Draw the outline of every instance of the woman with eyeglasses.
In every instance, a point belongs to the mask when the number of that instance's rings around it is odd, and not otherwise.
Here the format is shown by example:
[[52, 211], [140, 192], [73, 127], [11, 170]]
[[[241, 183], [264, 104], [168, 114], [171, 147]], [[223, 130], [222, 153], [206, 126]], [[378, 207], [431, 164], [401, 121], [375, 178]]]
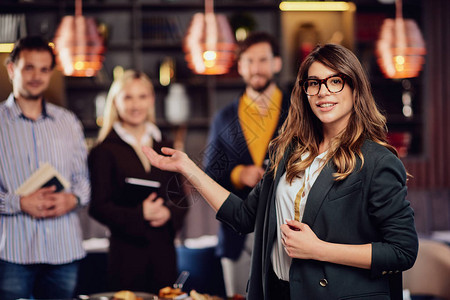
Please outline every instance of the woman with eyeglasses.
[[154, 167], [183, 173], [217, 212], [217, 218], [243, 233], [255, 231], [255, 238], [248, 292], [249, 299], [402, 299], [402, 272], [413, 265], [417, 255], [418, 243], [412, 208], [406, 198], [406, 172], [394, 148], [386, 142], [386, 120], [376, 106], [367, 77], [360, 63], [354, 54], [343, 46], [328, 44], [316, 48], [306, 57], [299, 70], [295, 86], [292, 93], [289, 113], [278, 138], [272, 141], [270, 148], [271, 157], [270, 164], [263, 178], [246, 199], [240, 199], [217, 184], [203, 173], [184, 153], [166, 148], [162, 151], [165, 155], [159, 155], [146, 147], [144, 151]]

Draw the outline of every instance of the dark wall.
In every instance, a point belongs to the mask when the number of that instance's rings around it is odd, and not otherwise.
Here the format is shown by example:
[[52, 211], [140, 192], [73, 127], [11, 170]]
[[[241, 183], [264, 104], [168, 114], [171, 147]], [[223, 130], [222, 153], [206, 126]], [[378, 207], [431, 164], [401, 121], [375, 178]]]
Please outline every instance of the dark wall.
[[450, 70], [450, 61], [448, 56], [450, 52], [450, 0], [434, 0], [424, 7], [424, 37], [426, 41], [427, 51], [425, 69], [425, 90], [423, 94], [423, 104], [425, 115], [424, 121], [425, 125], [423, 129], [425, 138], [423, 156], [412, 158], [405, 158], [404, 162], [408, 172], [414, 177], [409, 180], [409, 197], [416, 212], [416, 225], [419, 232], [427, 234], [435, 230], [450, 230], [450, 103], [450, 86], [449, 82]]

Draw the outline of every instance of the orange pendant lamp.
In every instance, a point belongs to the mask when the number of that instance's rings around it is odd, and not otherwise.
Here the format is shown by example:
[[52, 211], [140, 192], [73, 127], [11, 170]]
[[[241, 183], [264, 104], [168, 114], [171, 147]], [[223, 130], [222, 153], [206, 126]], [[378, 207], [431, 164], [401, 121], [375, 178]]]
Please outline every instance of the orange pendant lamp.
[[97, 24], [93, 18], [87, 18], [82, 15], [82, 0], [75, 0], [75, 16], [64, 16], [56, 32], [54, 40], [55, 50], [58, 65], [65, 76], [86, 77], [90, 77], [95, 76], [102, 67], [105, 52], [104, 39], [99, 33]]
[[206, 75], [218, 75], [227, 73], [234, 63], [236, 44], [235, 38], [227, 19], [225, 15], [218, 14], [214, 14], [213, 7], [213, 0], [205, 0], [205, 13], [196, 13], [192, 18], [183, 42], [183, 48], [188, 66], [194, 73]]
[[399, 79], [417, 77], [425, 61], [424, 56], [426, 53], [425, 43], [421, 33], [417, 24], [413, 19], [403, 19], [402, 14], [402, 0], [396, 0], [396, 15], [395, 19], [385, 19], [382, 25], [379, 38], [376, 44], [376, 49], [377, 61], [385, 77]]

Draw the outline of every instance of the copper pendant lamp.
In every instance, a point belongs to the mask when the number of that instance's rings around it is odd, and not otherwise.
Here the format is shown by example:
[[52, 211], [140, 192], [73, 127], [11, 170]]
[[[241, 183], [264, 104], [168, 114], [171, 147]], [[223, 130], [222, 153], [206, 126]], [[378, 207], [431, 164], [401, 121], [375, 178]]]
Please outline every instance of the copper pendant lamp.
[[188, 66], [194, 73], [206, 75], [218, 75], [227, 73], [234, 62], [236, 45], [235, 38], [227, 19], [225, 15], [215, 14], [213, 10], [213, 0], [205, 0], [205, 13], [196, 13], [192, 18], [183, 42], [183, 48]]
[[54, 40], [55, 50], [58, 65], [65, 76], [86, 77], [95, 76], [102, 67], [105, 49], [104, 44], [104, 39], [99, 33], [96, 21], [92, 18], [87, 18], [82, 15], [82, 0], [75, 0], [75, 16], [64, 16], [56, 32]]
[[425, 43], [421, 33], [417, 24], [413, 19], [403, 19], [402, 14], [402, 0], [396, 0], [396, 15], [395, 19], [385, 19], [382, 25], [379, 38], [376, 44], [376, 49], [377, 61], [385, 77], [390, 78], [408, 78], [417, 77], [425, 61], [424, 56], [426, 53]]

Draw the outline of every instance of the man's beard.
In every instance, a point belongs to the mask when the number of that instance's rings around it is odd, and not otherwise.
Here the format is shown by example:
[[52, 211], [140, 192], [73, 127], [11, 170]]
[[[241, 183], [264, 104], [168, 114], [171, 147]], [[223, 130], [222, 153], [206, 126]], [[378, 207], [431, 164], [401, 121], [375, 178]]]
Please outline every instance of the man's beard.
[[28, 91], [28, 90], [25, 89], [20, 92], [21, 97], [27, 100], [34, 101], [36, 101], [43, 97], [43, 93], [33, 94]]
[[273, 81], [273, 79], [271, 78], [269, 78], [264, 85], [263, 85], [259, 87], [255, 87], [250, 85], [254, 91], [255, 90], [257, 92], [262, 93], [268, 88]]
[[38, 95], [33, 95], [29, 94], [25, 97], [24, 98], [28, 100], [35, 101], [39, 100], [43, 95], [42, 93]]

